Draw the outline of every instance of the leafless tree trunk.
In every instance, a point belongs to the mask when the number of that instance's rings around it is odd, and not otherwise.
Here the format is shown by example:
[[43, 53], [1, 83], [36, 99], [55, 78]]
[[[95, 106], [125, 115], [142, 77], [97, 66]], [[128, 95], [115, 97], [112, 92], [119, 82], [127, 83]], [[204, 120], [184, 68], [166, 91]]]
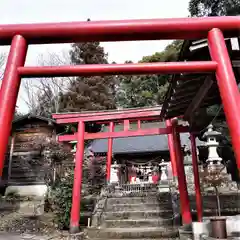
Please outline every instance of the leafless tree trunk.
[[217, 186], [214, 186], [216, 196], [217, 204], [217, 210], [218, 216], [221, 216], [221, 211], [220, 198], [218, 188]]
[[[22, 99], [28, 105], [29, 111], [35, 114], [40, 114], [42, 113], [36, 112], [43, 94], [45, 99], [51, 106], [50, 112], [59, 112], [59, 94], [64, 93], [72, 80], [72, 78], [68, 77], [58, 77], [54, 78], [50, 78], [30, 79], [23, 79], [23, 86], [26, 93], [26, 97]], [[38, 61], [38, 65], [43, 66], [53, 66], [66, 65], [70, 63], [69, 57], [65, 54], [60, 55], [53, 53], [49, 53], [46, 55], [40, 55]]]
[[4, 66], [6, 62], [7, 58], [7, 54], [3, 52], [4, 53], [0, 53], [0, 80], [2, 80], [4, 73]]

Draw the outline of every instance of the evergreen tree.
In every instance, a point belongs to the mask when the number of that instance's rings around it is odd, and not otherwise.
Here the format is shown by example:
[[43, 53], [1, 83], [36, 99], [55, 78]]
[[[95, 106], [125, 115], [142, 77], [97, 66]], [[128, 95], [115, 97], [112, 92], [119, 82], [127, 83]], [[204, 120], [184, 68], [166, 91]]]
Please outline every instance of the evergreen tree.
[[235, 16], [239, 14], [240, 14], [240, 0], [190, 0], [189, 5], [189, 11], [191, 15], [192, 16], [196, 16], [200, 17], [205, 16]]
[[[119, 88], [117, 95], [118, 105], [124, 107], [137, 107], [152, 106], [157, 105], [162, 103], [167, 90], [169, 85], [168, 81], [172, 75], [164, 75], [154, 75], [132, 76], [118, 76], [120, 83]], [[162, 52], [157, 52], [152, 55], [143, 57], [140, 63], [147, 62], [163, 62], [176, 61], [182, 45], [182, 41], [174, 41], [166, 47]], [[130, 63], [129, 61], [125, 63]]]
[[[96, 110], [100, 110], [111, 109], [115, 108], [115, 103], [114, 94], [115, 84], [114, 77], [104, 76], [83, 77], [79, 76], [73, 81], [69, 87], [68, 91], [60, 95], [60, 111], [71, 111]], [[100, 46], [100, 42], [89, 42], [85, 43], [74, 43], [70, 52], [71, 61], [73, 65], [86, 64], [108, 64], [107, 55], [104, 51], [104, 48]]]
[[155, 54], [148, 56], [144, 56], [140, 62], [167, 62], [176, 61], [177, 59], [183, 43], [181, 40], [176, 40], [171, 43], [172, 44], [167, 45], [165, 49], [164, 50], [160, 52], [156, 52]]

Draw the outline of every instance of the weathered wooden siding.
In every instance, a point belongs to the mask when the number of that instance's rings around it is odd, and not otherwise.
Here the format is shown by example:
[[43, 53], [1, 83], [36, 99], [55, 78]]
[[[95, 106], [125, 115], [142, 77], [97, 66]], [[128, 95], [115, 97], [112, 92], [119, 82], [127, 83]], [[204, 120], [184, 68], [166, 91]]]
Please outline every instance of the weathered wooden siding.
[[11, 161], [10, 166], [11, 171], [7, 170], [10, 175], [8, 177], [8, 184], [30, 184], [45, 183], [45, 175], [51, 170], [45, 165], [44, 157], [42, 153], [42, 149], [43, 143], [46, 143], [48, 138], [51, 138], [55, 136], [54, 126], [48, 124], [48, 122], [43, 121], [35, 119], [28, 119], [24, 123], [20, 123], [13, 128], [12, 136], [14, 139], [13, 153], [11, 159], [10, 159], [8, 155], [8, 164], [10, 160]]

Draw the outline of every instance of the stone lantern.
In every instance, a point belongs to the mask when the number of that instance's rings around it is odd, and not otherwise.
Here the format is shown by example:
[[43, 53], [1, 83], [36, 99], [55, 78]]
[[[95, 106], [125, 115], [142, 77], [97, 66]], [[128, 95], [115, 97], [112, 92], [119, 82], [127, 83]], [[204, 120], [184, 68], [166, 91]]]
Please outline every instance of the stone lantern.
[[208, 129], [207, 132], [204, 133], [203, 137], [207, 140], [206, 145], [208, 148], [208, 159], [206, 160], [208, 165], [208, 168], [211, 169], [211, 168], [215, 169], [220, 167], [224, 167], [224, 165], [222, 163], [222, 159], [218, 154], [217, 149], [219, 145], [218, 141], [217, 140], [221, 137], [221, 133], [213, 130], [213, 126], [214, 125], [210, 124], [207, 129]]
[[160, 181], [167, 181], [168, 180], [167, 171], [168, 163], [164, 161], [164, 160], [163, 158], [160, 164], [159, 164], [161, 172], [161, 177]]
[[164, 158], [159, 165], [160, 166], [161, 176], [159, 183], [159, 184], [158, 188], [159, 192], [169, 192], [169, 184], [167, 172], [168, 163], [164, 161]]
[[203, 137], [207, 140], [206, 145], [208, 148], [208, 157], [206, 161], [207, 161], [207, 169], [202, 169], [201, 173], [203, 182], [207, 185], [217, 186], [222, 191], [226, 191], [230, 190], [237, 189], [237, 186], [235, 182], [232, 182], [231, 175], [227, 173], [227, 170], [225, 166], [222, 162], [222, 158], [218, 155], [217, 149], [219, 145], [219, 143], [217, 140], [221, 137], [221, 133], [213, 130], [213, 126], [209, 124], [207, 132], [205, 133]]
[[119, 171], [121, 166], [115, 161], [114, 164], [111, 165], [110, 181], [110, 184], [119, 184]]
[[73, 161], [75, 164], [75, 158], [77, 147], [77, 141], [72, 141], [69, 143], [73, 144], [73, 149], [72, 147], [71, 154], [72, 152], [74, 157]]

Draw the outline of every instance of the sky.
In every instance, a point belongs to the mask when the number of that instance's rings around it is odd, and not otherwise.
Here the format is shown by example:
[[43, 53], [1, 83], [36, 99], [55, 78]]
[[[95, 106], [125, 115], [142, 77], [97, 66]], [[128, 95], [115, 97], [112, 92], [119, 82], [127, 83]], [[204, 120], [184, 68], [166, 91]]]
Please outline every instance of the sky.
[[[168, 18], [186, 17], [189, 15], [188, 8], [188, 4], [189, 0], [110, 0], [86, 0], [88, 1], [79, 0], [0, 0], [0, 24], [32, 23], [84, 21], [89, 18], [92, 20], [112, 20], [135, 19]], [[126, 60], [131, 60], [135, 62], [139, 60], [144, 56], [163, 50], [170, 41], [142, 41], [140, 42], [119, 42], [101, 43], [108, 55], [109, 62], [114, 61], [118, 63], [122, 63]], [[48, 44], [50, 45], [32, 46], [29, 47], [26, 63], [26, 65], [38, 65], [40, 55], [47, 57], [49, 53], [66, 54], [70, 48], [70, 44]], [[27, 112], [27, 107], [22, 99], [24, 96], [24, 89], [21, 87], [17, 105], [20, 111]], [[9, 47], [1, 47], [0, 52], [8, 51]]]

